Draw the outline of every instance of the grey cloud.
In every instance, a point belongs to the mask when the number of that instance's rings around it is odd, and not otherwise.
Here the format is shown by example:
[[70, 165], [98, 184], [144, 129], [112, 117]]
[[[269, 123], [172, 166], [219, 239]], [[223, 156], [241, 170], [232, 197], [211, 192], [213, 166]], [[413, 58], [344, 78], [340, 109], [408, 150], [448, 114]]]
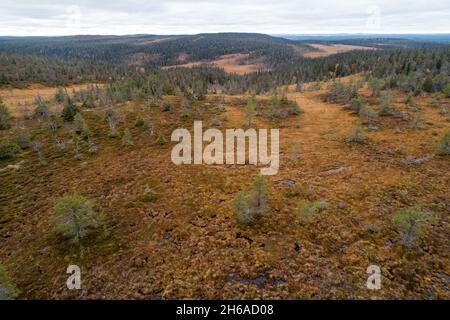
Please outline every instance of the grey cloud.
[[[15, 1], [9, 0], [2, 0], [1, 8], [0, 35], [62, 35], [78, 33], [89, 34], [132, 34], [137, 33], [160, 34], [181, 34], [207, 32], [222, 32], [231, 31], [277, 33], [335, 33], [348, 32], [361, 33], [366, 32], [389, 33], [429, 33], [450, 32], [450, 3], [446, 0], [412, 1], [363, 0], [349, 1], [325, 0], [312, 2], [308, 1], [280, 0], [276, 1], [262, 0], [184, 0], [129, 0], [125, 1], [109, 0], [90, 1], [86, 0], [62, 0], [57, 2], [45, 0], [39, 2], [28, 0]], [[367, 28], [367, 22], [378, 12], [376, 30]]]

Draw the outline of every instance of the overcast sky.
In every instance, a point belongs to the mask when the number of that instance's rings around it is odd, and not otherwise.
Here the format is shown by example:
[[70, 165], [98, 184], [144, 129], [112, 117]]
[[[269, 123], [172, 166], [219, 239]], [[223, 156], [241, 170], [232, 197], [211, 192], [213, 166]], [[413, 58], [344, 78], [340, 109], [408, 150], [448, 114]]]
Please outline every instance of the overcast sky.
[[61, 0], [57, 1], [39, 0], [1, 0], [0, 9], [0, 35], [60, 35], [83, 34], [189, 34], [207, 32], [254, 32], [274, 34], [359, 33], [450, 33], [450, 0], [355, 0], [351, 1], [327, 0], [306, 1], [302, 0], [173, 0], [129, 0], [125, 1], [109, 0]]

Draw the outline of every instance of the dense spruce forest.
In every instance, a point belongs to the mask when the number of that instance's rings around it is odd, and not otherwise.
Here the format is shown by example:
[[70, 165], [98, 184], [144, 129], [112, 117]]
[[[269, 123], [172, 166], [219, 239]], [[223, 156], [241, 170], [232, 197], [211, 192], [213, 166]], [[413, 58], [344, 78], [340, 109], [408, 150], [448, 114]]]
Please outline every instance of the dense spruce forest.
[[[125, 91], [133, 87], [134, 95], [149, 94], [161, 95], [176, 92], [205, 93], [209, 90], [219, 90], [231, 94], [254, 92], [258, 93], [269, 92], [278, 86], [314, 81], [322, 81], [363, 72], [374, 77], [384, 79], [385, 88], [393, 88], [407, 84], [409, 89], [418, 95], [423, 90], [430, 92], [442, 91], [448, 82], [450, 54], [450, 47], [444, 43], [391, 39], [356, 39], [343, 41], [348, 44], [366, 46], [378, 50], [357, 50], [315, 59], [309, 59], [298, 55], [299, 50], [304, 52], [317, 50], [304, 41], [295, 41], [258, 34], [203, 34], [194, 36], [172, 36], [161, 38], [153, 36], [107, 37], [88, 36], [51, 38], [15, 38], [0, 41], [0, 86], [24, 87], [32, 83], [40, 83], [51, 86], [59, 86], [87, 82], [106, 82]], [[209, 61], [225, 54], [246, 53], [245, 61], [261, 59], [269, 70], [242, 75], [228, 74], [216, 67], [200, 67], [163, 70], [159, 67], [195, 61]], [[129, 63], [133, 54], [143, 58], [136, 63]]]
[[243, 34], [225, 33], [223, 34], [201, 34], [193, 36], [165, 36], [161, 38], [156, 36], [102, 37], [89, 36], [49, 38], [16, 38], [12, 40], [2, 40], [0, 46], [0, 52], [40, 55], [49, 58], [58, 58], [67, 60], [84, 59], [116, 63], [126, 63], [133, 54], [144, 54], [153, 58], [145, 62], [150, 66], [157, 67], [181, 63], [179, 56], [183, 53], [187, 54], [185, 62], [213, 59], [223, 55], [237, 53], [252, 53], [252, 58], [265, 57], [270, 65], [274, 65], [292, 60], [295, 55], [293, 45], [311, 50], [308, 45], [285, 39], [258, 34]]
[[332, 40], [324, 41], [323, 43], [346, 44], [352, 45], [367, 46], [381, 49], [404, 48], [419, 48], [442, 47], [448, 47], [448, 41], [434, 41], [412, 40], [401, 38], [363, 38], [361, 39], [346, 39]]

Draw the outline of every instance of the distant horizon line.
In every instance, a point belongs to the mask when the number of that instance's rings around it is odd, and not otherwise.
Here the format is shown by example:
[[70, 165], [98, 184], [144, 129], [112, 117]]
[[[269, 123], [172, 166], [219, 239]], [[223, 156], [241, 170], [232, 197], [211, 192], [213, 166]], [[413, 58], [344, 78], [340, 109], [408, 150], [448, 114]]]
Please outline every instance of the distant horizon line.
[[9, 34], [1, 35], [0, 33], [0, 37], [20, 38], [23, 37], [32, 37], [36, 38], [43, 37], [66, 37], [89, 36], [112, 36], [116, 37], [137, 36], [188, 36], [206, 34], [257, 34], [273, 36], [357, 36], [366, 35], [370, 36], [385, 35], [389, 36], [400, 35], [450, 35], [450, 31], [448, 32], [436, 32], [432, 33], [424, 32], [411, 32], [403, 33], [405, 32], [391, 33], [370, 33], [364, 32], [360, 33], [354, 32], [356, 33], [272, 33], [250, 32], [243, 32], [226, 31], [222, 32], [204, 32], [196, 33], [164, 34], [142, 33], [118, 34], [89, 33], [83, 34], [52, 35], [7, 35]]

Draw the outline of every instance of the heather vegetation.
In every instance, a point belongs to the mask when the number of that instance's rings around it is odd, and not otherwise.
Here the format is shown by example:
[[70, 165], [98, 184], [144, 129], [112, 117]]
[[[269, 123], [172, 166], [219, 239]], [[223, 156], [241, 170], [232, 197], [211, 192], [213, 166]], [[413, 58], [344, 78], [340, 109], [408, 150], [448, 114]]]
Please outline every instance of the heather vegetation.
[[13, 300], [17, 298], [19, 296], [20, 292], [11, 280], [5, 268], [0, 264], [0, 300]]
[[403, 245], [407, 247], [411, 247], [419, 241], [424, 234], [427, 224], [427, 217], [419, 207], [400, 210], [393, 216], [393, 222], [396, 229], [400, 236], [399, 242]]
[[[74, 262], [83, 265], [83, 298], [195, 299], [400, 298], [448, 297], [446, 277], [449, 208], [448, 195], [450, 141], [449, 120], [449, 47], [442, 44], [399, 40], [368, 42], [363, 39], [345, 43], [371, 45], [378, 50], [357, 50], [309, 59], [301, 53], [317, 51], [308, 43], [260, 35], [224, 34], [159, 38], [155, 36], [0, 40], [0, 202], [0, 262], [0, 297], [15, 298], [20, 293], [25, 298], [77, 298], [79, 293], [63, 289], [61, 267]], [[202, 120], [204, 130], [213, 128], [225, 135], [227, 129], [280, 129], [280, 167], [276, 176], [259, 176], [264, 165], [251, 165], [247, 156], [243, 164], [172, 164], [173, 130], [185, 127], [192, 135], [193, 122]], [[217, 59], [227, 54], [239, 54], [240, 64], [258, 61], [265, 69], [238, 75], [207, 64], [179, 68], [186, 63]], [[386, 272], [381, 291], [368, 291], [361, 281], [369, 264], [380, 263]]]

